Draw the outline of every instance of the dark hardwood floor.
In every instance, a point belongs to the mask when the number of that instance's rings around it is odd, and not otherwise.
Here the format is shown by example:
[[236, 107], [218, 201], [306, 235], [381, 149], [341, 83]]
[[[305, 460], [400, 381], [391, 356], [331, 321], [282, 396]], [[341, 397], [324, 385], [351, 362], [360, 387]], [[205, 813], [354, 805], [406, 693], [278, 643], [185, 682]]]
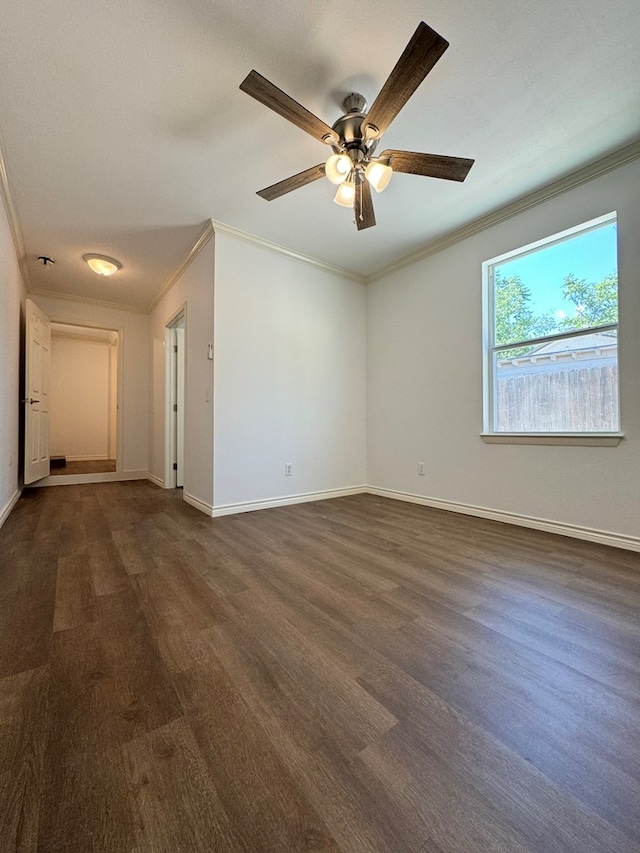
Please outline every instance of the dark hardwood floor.
[[321, 850], [348, 853], [639, 853], [640, 845], [640, 555], [372, 496], [356, 496], [211, 520], [183, 503], [180, 494], [135, 481], [26, 490], [0, 534], [0, 853], [218, 853]]
[[91, 460], [79, 461], [67, 460], [63, 466], [57, 467], [51, 467], [51, 475], [66, 475], [87, 474], [111, 472], [116, 472], [116, 459], [109, 460]]

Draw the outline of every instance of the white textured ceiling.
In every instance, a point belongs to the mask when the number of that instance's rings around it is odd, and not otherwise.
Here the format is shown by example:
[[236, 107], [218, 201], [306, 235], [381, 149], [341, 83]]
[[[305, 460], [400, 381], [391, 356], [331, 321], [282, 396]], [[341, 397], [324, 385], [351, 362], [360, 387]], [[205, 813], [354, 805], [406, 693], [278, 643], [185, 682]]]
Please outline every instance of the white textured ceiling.
[[[0, 37], [0, 132], [34, 288], [146, 307], [210, 218], [366, 276], [481, 215], [640, 138], [640, 17], [636, 0], [603, 4], [592, 0], [485, 0], [451, 0], [447, 3], [314, 0], [278, 0], [260, 4], [243, 0], [53, 0], [8, 0], [3, 4]], [[356, 89], [372, 101], [421, 19], [452, 44], [385, 135], [382, 146], [475, 158], [476, 163], [464, 184], [399, 174], [374, 201], [378, 227], [357, 233], [349, 211], [332, 204], [333, 187], [323, 179], [270, 203], [256, 196], [255, 191], [326, 159], [327, 148], [237, 89], [253, 67], [331, 125], [340, 114], [341, 95]], [[125, 265], [112, 279], [99, 279], [80, 259], [88, 250], [114, 256]], [[43, 252], [57, 259], [54, 269], [43, 269], [34, 259]]]

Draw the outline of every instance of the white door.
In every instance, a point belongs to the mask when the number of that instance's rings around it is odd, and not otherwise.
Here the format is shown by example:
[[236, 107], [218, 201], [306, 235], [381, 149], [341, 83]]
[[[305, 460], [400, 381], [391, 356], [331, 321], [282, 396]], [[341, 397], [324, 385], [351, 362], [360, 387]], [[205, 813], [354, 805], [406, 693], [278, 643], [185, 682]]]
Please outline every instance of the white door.
[[50, 323], [47, 317], [31, 300], [26, 299], [25, 402], [25, 450], [24, 483], [28, 484], [49, 475], [50, 469], [49, 446], [49, 388], [50, 366], [50, 342], [51, 338]]

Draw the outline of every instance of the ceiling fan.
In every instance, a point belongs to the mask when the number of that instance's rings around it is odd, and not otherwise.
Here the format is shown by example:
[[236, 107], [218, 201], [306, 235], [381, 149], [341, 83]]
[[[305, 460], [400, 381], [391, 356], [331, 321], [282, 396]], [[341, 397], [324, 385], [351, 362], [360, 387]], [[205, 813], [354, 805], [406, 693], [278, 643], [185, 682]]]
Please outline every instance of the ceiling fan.
[[387, 149], [375, 157], [375, 151], [382, 135], [448, 47], [449, 43], [425, 23], [421, 22], [368, 112], [366, 99], [358, 93], [349, 94], [343, 101], [344, 114], [330, 127], [253, 69], [241, 84], [240, 89], [331, 148], [333, 152], [326, 161], [261, 190], [256, 194], [270, 201], [325, 176], [338, 187], [334, 201], [338, 204], [355, 209], [355, 222], [359, 231], [376, 225], [371, 194], [371, 185], [379, 193], [386, 187], [394, 171], [463, 182], [475, 160], [471, 159]]

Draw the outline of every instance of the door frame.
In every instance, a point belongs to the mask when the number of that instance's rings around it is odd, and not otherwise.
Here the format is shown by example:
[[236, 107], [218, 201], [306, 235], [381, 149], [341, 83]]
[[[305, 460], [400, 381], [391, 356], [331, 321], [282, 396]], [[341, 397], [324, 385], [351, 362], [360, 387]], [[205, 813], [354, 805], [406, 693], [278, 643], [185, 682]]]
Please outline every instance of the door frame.
[[124, 328], [115, 326], [111, 324], [99, 323], [56, 316], [50, 318], [50, 323], [74, 326], [81, 328], [98, 329], [117, 333], [117, 377], [116, 400], [117, 411], [116, 416], [116, 473], [123, 473], [123, 453], [124, 443], [123, 438], [124, 416], [123, 394], [124, 364], [123, 354]]
[[[165, 378], [164, 395], [165, 399], [164, 412], [164, 435], [165, 439], [164, 456], [164, 489], [175, 489], [177, 485], [176, 470], [172, 467], [175, 461], [177, 464], [176, 451], [176, 420], [174, 416], [173, 405], [175, 397], [175, 382], [177, 363], [173, 347], [175, 329], [180, 326], [184, 332], [184, 369], [183, 382], [185, 406], [188, 392], [186, 379], [187, 375], [187, 303], [185, 302], [171, 317], [165, 324]], [[184, 409], [181, 414], [184, 419]]]

